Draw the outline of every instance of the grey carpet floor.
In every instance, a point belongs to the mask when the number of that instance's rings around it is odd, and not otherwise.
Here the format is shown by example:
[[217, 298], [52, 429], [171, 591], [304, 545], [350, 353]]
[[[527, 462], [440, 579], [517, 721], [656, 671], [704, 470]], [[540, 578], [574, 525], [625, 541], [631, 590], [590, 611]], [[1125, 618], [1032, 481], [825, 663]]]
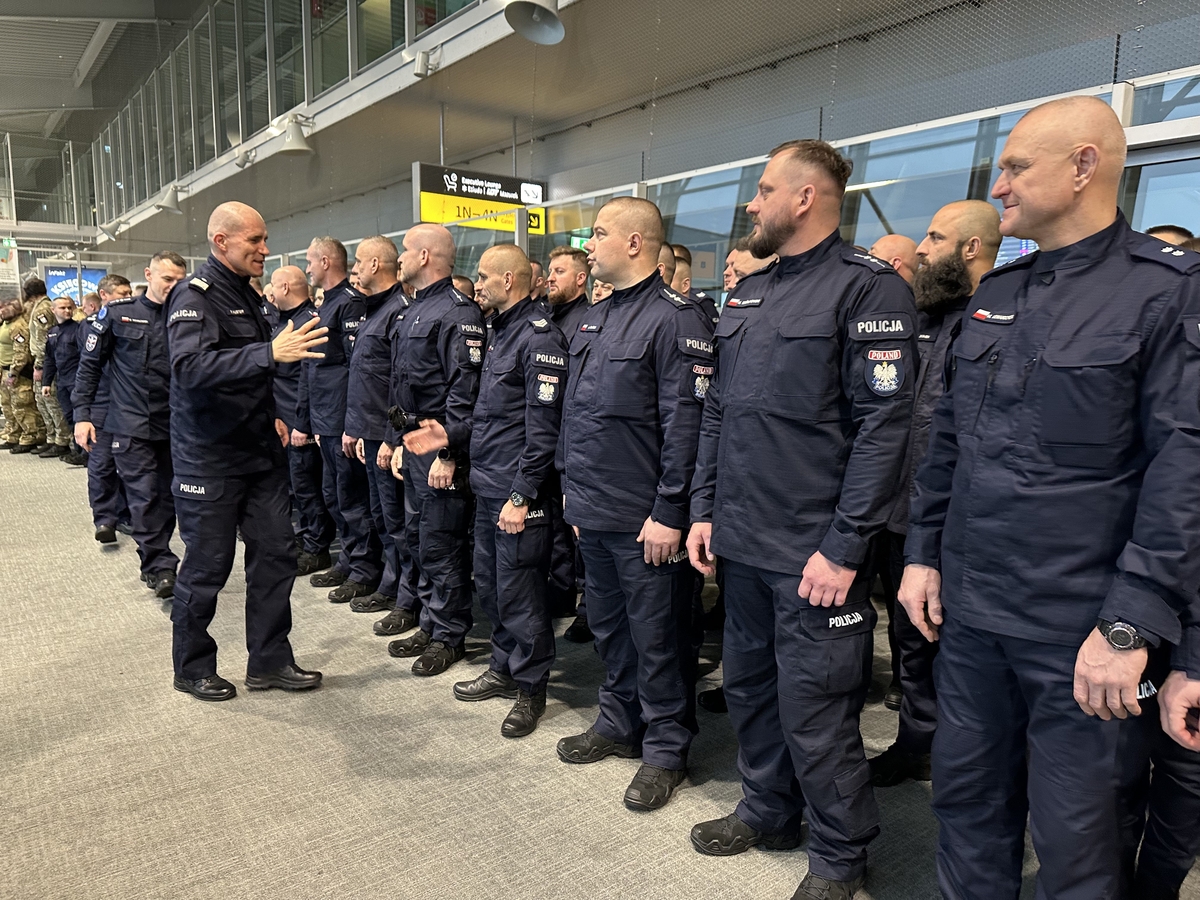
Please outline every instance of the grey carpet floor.
[[[590, 766], [564, 766], [554, 754], [555, 742], [592, 724], [601, 669], [593, 648], [560, 641], [547, 712], [534, 735], [514, 742], [498, 734], [509, 701], [455, 702], [450, 683], [480, 674], [487, 664], [486, 621], [470, 637], [468, 659], [438, 678], [417, 679], [369, 628], [376, 616], [354, 614], [300, 579], [293, 592], [293, 642], [300, 665], [325, 672], [325, 687], [310, 695], [241, 692], [232, 702], [205, 705], [171, 689], [169, 608], [139, 583], [136, 546], [123, 535], [116, 550], [101, 550], [93, 540], [83, 472], [55, 461], [0, 454], [0, 898], [290, 898], [469, 898], [473, 900], [747, 898], [787, 900], [805, 871], [805, 853], [750, 852], [726, 860], [700, 856], [687, 839], [692, 824], [729, 813], [740, 796], [728, 718], [704, 713], [691, 756], [691, 778], [666, 808], [648, 815], [628, 812], [620, 800], [638, 762], [612, 759]], [[866, 900], [921, 900], [937, 897], [932, 858], [936, 831], [926, 783], [878, 791], [884, 830], [872, 846]], [[240, 556], [213, 623], [222, 674], [239, 684], [244, 673], [244, 586]], [[862, 721], [869, 755], [885, 749], [895, 732], [895, 716], [880, 703], [887, 663], [876, 657], [876, 684]], [[1200, 899], [1200, 881], [1193, 872], [1184, 897]], [[704, 677], [711, 687], [720, 682], [717, 668]]]

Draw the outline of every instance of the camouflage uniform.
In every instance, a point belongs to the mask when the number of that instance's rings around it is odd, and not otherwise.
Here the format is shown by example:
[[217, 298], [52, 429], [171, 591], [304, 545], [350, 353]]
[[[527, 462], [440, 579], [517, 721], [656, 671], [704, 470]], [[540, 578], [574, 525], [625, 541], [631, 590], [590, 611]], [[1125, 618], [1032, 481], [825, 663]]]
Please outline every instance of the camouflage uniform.
[[[7, 428], [4, 437], [6, 442], [25, 446], [38, 444], [41, 425], [35, 402], [32, 376], [33, 360], [27, 317], [23, 314], [10, 323], [9, 333], [12, 343], [12, 354], [10, 366], [4, 372], [4, 408]], [[7, 378], [13, 376], [13, 384], [9, 388]]]
[[45, 426], [46, 440], [61, 447], [68, 447], [72, 437], [68, 432], [67, 425], [55, 392], [51, 391], [47, 397], [43, 395], [40, 375], [44, 365], [48, 330], [56, 324], [51, 301], [48, 297], [34, 298], [29, 320], [29, 332], [34, 364], [34, 393], [37, 409]]

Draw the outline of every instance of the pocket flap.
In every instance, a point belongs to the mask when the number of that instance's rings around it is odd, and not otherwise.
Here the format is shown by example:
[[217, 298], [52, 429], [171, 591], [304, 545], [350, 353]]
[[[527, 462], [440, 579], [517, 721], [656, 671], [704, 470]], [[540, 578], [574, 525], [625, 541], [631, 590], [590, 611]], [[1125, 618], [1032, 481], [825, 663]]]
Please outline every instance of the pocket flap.
[[873, 631], [878, 616], [868, 600], [839, 607], [808, 607], [801, 609], [801, 619], [806, 632], [815, 640], [830, 640]]
[[715, 336], [719, 338], [732, 336], [745, 322], [744, 318], [725, 312], [719, 318], [715, 332]]
[[824, 315], [799, 316], [786, 319], [779, 324], [779, 332], [782, 337], [789, 338], [832, 337], [837, 334], [837, 327], [835, 319], [829, 315]]
[[1195, 347], [1200, 348], [1200, 316], [1187, 316], [1182, 318], [1182, 324], [1186, 339]]
[[416, 321], [410, 326], [409, 337], [426, 337], [437, 328], [440, 323], [437, 319], [430, 318], [424, 321]]
[[1081, 368], [1085, 367], [1117, 365], [1125, 362], [1138, 353], [1140, 347], [1135, 335], [1103, 337], [1061, 347], [1046, 347], [1042, 355], [1047, 365], [1056, 368]]
[[834, 785], [840, 799], [848, 800], [866, 785], [870, 779], [870, 769], [868, 761], [864, 760], [851, 769], [834, 777]]
[[643, 358], [649, 346], [649, 340], [614, 341], [609, 350], [609, 359], [614, 360], [631, 360]]
[[213, 501], [219, 498], [223, 492], [224, 480], [218, 477], [194, 476], [177, 476], [172, 479], [172, 492], [175, 497], [194, 500]]
[[955, 357], [971, 361], [978, 360], [990, 350], [1000, 338], [998, 334], [983, 333], [973, 330], [964, 330], [953, 343], [952, 352]]

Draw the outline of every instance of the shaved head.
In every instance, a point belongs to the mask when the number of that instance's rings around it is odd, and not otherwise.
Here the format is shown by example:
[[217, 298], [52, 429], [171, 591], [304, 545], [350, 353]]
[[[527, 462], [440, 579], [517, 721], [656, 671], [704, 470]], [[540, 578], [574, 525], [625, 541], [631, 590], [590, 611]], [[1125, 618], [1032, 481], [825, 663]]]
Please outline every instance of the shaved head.
[[664, 243], [660, 250], [658, 260], [658, 268], [663, 278], [664, 282], [668, 285], [672, 284], [677, 266], [674, 250], [671, 245]]
[[210, 216], [207, 232], [211, 252], [216, 259], [236, 274], [245, 277], [262, 277], [264, 262], [269, 251], [266, 244], [267, 232], [265, 222], [257, 210], [243, 203], [232, 201], [219, 205]]
[[659, 264], [659, 256], [665, 240], [665, 231], [660, 211], [654, 204], [644, 199], [632, 197], [618, 197], [605, 204], [597, 214], [593, 227], [593, 234], [584, 247], [593, 276], [614, 286], [618, 290], [630, 287], [649, 277]]
[[418, 290], [450, 276], [454, 267], [456, 250], [452, 234], [444, 226], [433, 224], [419, 224], [410, 229], [405, 235], [402, 244], [403, 249], [400, 255], [400, 278]]
[[984, 201], [965, 200], [948, 203], [935, 214], [917, 251], [920, 263], [913, 285], [918, 308], [930, 310], [949, 306], [974, 293], [983, 275], [993, 267], [1001, 244], [1000, 217], [994, 206]]
[[215, 246], [214, 239], [218, 234], [234, 235], [252, 229], [255, 225], [265, 227], [265, 223], [258, 211], [246, 204], [236, 201], [231, 201], [219, 205], [212, 213], [208, 222], [207, 235], [211, 247]]
[[299, 267], [290, 265], [279, 268], [272, 273], [271, 284], [273, 291], [273, 301], [280, 310], [285, 312], [295, 308], [309, 298], [309, 286], [305, 274]]
[[494, 312], [503, 312], [530, 295], [533, 276], [532, 265], [523, 250], [512, 244], [494, 245], [484, 252], [478, 265], [478, 276], [474, 286], [476, 299], [486, 316]]
[[869, 251], [871, 255], [889, 264], [911, 285], [918, 265], [917, 248], [917, 243], [905, 235], [889, 234], [878, 239], [872, 246]]
[[1109, 226], [1116, 217], [1117, 195], [1127, 153], [1124, 131], [1112, 107], [1096, 97], [1070, 97], [1042, 104], [1023, 116], [1011, 132], [999, 160], [1000, 173], [991, 195], [1005, 206], [1000, 233], [1036, 241], [1042, 249], [1053, 250], [1074, 243]]

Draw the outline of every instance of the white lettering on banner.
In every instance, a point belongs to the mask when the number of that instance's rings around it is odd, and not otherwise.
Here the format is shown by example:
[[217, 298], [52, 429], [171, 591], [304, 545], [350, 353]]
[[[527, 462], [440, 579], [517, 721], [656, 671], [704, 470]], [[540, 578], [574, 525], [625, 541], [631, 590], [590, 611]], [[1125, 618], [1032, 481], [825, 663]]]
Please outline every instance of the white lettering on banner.
[[901, 320], [878, 320], [874, 321], [859, 321], [857, 328], [859, 334], [890, 333], [902, 333], [905, 329], [905, 323]]
[[686, 338], [686, 345], [688, 349], [696, 349], [708, 353], [713, 353], [713, 345], [708, 341], [691, 338]]
[[898, 349], [885, 351], [879, 350], [873, 350], [868, 352], [868, 359], [875, 361], [894, 361], [902, 358], [902, 351]]
[[206, 495], [206, 490], [205, 486], [199, 485], [195, 485], [184, 483], [180, 483], [179, 490], [184, 493], [196, 495]]
[[840, 615], [830, 617], [828, 627], [831, 628], [839, 628], [861, 623], [864, 621], [863, 614], [856, 612]]

